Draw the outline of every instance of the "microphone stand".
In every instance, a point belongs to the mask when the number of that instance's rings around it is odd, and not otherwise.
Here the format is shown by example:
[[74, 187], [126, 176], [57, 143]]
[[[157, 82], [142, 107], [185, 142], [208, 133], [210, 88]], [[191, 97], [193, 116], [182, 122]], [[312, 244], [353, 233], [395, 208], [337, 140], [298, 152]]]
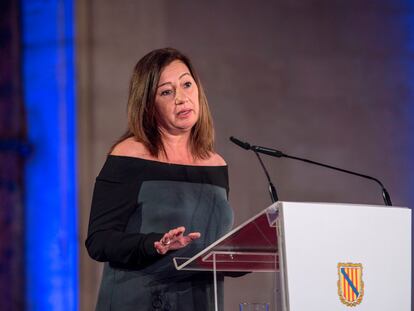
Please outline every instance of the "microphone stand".
[[[379, 184], [382, 190], [382, 195], [385, 205], [390, 206], [392, 206], [392, 204], [390, 196], [388, 192], [382, 183], [376, 178], [363, 174], [333, 166], [325, 164], [315, 161], [298, 157], [289, 155], [283, 153], [282, 152], [280, 157], [283, 157], [301, 161], [319, 166], [324, 167], [343, 172], [349, 174], [358, 176], [375, 181], [378, 185]], [[255, 147], [257, 146], [252, 146]]]
[[275, 188], [272, 182], [268, 172], [258, 152], [254, 151], [253, 151], [257, 157], [264, 171], [268, 181], [269, 185], [269, 191], [272, 203], [274, 203], [278, 201], [278, 196]]
[[252, 145], [246, 142], [243, 142], [234, 137], [230, 137], [231, 141], [239, 146], [244, 149], [253, 151], [257, 154], [258, 153], [262, 153], [270, 156], [279, 158], [283, 157], [292, 159], [304, 162], [331, 169], [343, 172], [349, 174], [372, 180], [379, 184], [382, 190], [382, 195], [384, 202], [386, 206], [392, 206], [391, 198], [388, 192], [382, 183], [376, 178], [363, 174], [333, 166], [329, 165], [319, 162], [286, 154], [278, 150], [270, 148]]

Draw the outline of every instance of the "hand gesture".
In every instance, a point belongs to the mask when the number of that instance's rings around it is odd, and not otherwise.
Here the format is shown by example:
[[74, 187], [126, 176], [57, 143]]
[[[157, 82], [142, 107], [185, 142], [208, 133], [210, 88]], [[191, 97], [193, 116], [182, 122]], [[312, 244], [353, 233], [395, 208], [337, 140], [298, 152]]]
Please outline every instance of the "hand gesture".
[[180, 249], [188, 245], [194, 240], [200, 238], [201, 234], [198, 232], [194, 232], [187, 234], [189, 235], [184, 235], [185, 227], [179, 227], [169, 231], [169, 232], [165, 233], [161, 240], [154, 243], [155, 248], [159, 254], [164, 254], [171, 250], [175, 250]]

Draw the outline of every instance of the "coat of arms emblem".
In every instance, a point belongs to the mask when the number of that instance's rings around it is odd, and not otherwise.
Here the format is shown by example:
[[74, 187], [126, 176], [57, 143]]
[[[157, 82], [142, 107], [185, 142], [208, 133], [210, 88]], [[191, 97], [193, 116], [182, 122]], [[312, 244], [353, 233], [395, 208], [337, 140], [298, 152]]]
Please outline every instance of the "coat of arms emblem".
[[363, 274], [363, 269], [362, 264], [358, 263], [338, 263], [338, 277], [339, 275], [338, 284], [338, 294], [341, 302], [346, 305], [352, 307], [357, 305], [361, 303], [363, 297], [364, 291], [364, 283], [362, 278]]

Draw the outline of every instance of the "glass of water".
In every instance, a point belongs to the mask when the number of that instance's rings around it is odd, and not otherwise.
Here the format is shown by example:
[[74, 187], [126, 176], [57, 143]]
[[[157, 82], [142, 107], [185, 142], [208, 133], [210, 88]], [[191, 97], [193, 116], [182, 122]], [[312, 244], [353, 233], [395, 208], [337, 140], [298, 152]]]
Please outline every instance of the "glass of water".
[[240, 311], [269, 311], [269, 304], [267, 303], [240, 303]]

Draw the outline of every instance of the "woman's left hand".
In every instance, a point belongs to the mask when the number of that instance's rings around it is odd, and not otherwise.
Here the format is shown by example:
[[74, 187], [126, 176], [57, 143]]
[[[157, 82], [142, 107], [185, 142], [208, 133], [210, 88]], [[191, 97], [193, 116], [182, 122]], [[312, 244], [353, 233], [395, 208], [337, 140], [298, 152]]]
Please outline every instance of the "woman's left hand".
[[200, 238], [201, 234], [198, 232], [194, 232], [187, 234], [189, 235], [184, 235], [185, 227], [179, 227], [169, 231], [169, 232], [165, 233], [161, 240], [154, 243], [155, 248], [159, 254], [164, 254], [168, 252], [168, 251], [180, 249], [186, 246], [196, 239]]

